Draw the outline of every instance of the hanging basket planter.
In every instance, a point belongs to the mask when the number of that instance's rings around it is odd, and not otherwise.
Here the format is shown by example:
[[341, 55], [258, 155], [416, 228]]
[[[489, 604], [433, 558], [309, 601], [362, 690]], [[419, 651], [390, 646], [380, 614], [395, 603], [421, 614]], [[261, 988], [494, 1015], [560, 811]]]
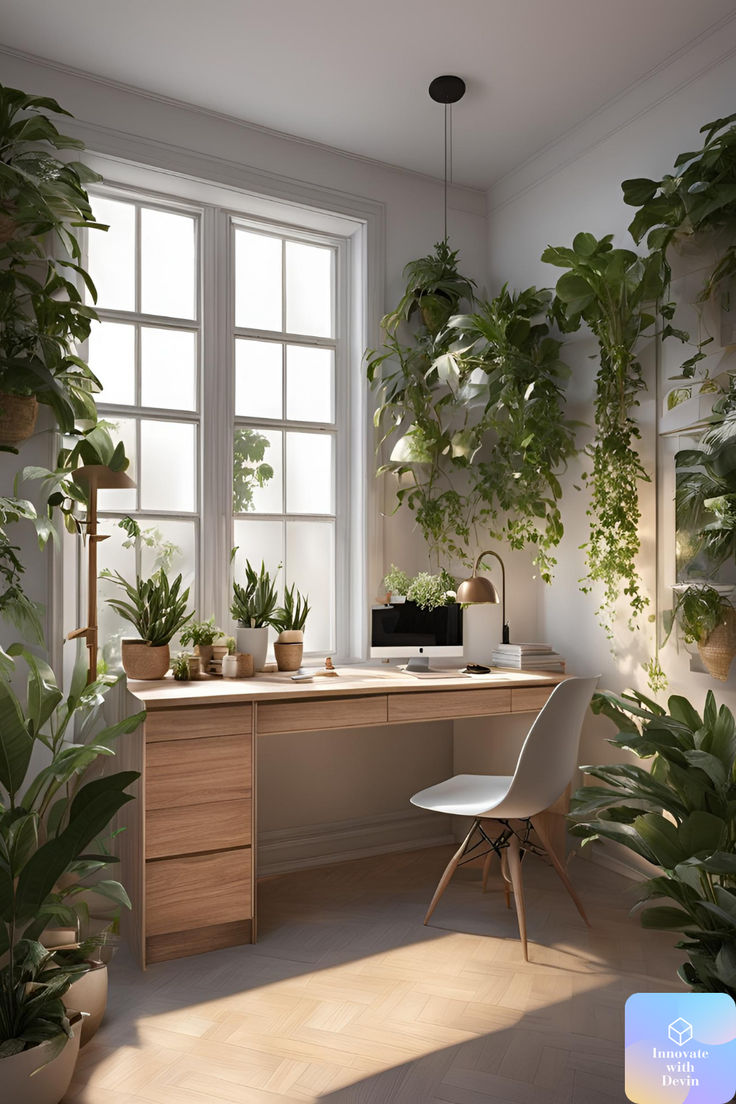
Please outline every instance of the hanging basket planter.
[[0, 444], [15, 446], [31, 437], [35, 428], [38, 411], [38, 402], [34, 396], [23, 396], [0, 392]]
[[736, 653], [736, 610], [730, 608], [726, 613], [724, 619], [709, 635], [705, 640], [698, 643], [698, 650], [705, 667], [712, 677], [724, 681], [728, 678], [731, 663]]

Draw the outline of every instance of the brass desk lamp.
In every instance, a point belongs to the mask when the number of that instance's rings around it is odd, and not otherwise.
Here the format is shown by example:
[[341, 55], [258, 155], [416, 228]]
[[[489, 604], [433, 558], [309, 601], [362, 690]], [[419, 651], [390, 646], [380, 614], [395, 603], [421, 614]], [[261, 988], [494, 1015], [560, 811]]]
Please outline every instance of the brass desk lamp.
[[[458, 588], [456, 598], [457, 602], [464, 605], [489, 603], [498, 604], [501, 600], [502, 608], [502, 643], [506, 644], [510, 642], [510, 629], [506, 619], [505, 592], [505, 571], [503, 562], [498, 554], [490, 549], [482, 552], [477, 556], [473, 570], [472, 577], [462, 582]], [[497, 559], [501, 567], [502, 581], [502, 592], [500, 600], [497, 589], [490, 580], [478, 574], [478, 569], [482, 558], [487, 555], [492, 555]]]

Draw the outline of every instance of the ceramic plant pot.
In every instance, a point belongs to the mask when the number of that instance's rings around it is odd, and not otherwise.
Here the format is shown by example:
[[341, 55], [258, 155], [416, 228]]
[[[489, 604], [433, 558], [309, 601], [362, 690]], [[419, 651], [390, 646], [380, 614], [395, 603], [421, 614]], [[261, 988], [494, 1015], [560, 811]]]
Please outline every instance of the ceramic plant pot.
[[7, 445], [16, 445], [28, 439], [34, 432], [38, 411], [38, 404], [35, 396], [21, 396], [4, 393], [0, 393], [0, 443]]
[[80, 1046], [82, 1020], [77, 1012], [72, 1028], [72, 1034], [61, 1052], [46, 1065], [53, 1040], [44, 1043], [15, 1055], [0, 1059], [0, 1083], [2, 1087], [2, 1099], [15, 1104], [59, 1104], [66, 1093], [72, 1078]]
[[268, 627], [254, 628], [239, 626], [236, 633], [237, 651], [241, 653], [249, 653], [252, 657], [255, 671], [263, 670], [265, 666], [268, 643]]
[[222, 676], [228, 678], [245, 678], [254, 676], [254, 665], [253, 656], [248, 653], [227, 654], [222, 661]]
[[62, 999], [66, 1009], [74, 1009], [86, 1014], [82, 1020], [80, 1047], [86, 1045], [96, 1033], [102, 1021], [106, 1010], [108, 991], [108, 967], [102, 962], [93, 962], [90, 967], [89, 971], [72, 984]]
[[698, 650], [704, 665], [712, 677], [724, 681], [728, 678], [730, 666], [736, 651], [736, 610], [728, 609], [723, 621], [711, 632], [707, 639], [698, 643]]
[[121, 643], [121, 650], [122, 664], [126, 674], [130, 679], [147, 680], [156, 680], [164, 678], [170, 666], [170, 656], [169, 645], [151, 646], [139, 639], [123, 639]]
[[283, 642], [279, 641], [274, 644], [274, 649], [278, 670], [286, 672], [298, 670], [301, 665], [303, 653], [303, 643], [299, 642]]

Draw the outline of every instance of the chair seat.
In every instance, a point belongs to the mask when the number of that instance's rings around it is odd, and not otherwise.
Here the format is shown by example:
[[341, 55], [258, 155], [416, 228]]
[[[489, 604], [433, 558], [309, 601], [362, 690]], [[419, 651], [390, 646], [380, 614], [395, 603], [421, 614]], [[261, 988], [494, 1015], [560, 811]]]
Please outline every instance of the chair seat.
[[452, 815], [469, 816], [478, 816], [491, 811], [500, 804], [508, 792], [514, 776], [494, 776], [461, 774], [418, 792], [410, 798], [411, 803], [421, 808]]

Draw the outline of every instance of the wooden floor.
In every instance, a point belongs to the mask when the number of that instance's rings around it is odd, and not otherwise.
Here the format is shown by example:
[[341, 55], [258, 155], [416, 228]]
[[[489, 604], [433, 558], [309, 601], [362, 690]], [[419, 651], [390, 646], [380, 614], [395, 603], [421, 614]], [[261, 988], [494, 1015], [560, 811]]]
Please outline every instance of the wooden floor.
[[588, 931], [551, 869], [532, 855], [524, 863], [530, 945], [528, 965], [522, 960], [513, 911], [506, 911], [497, 872], [481, 897], [479, 868], [461, 868], [438, 907], [430, 928], [422, 925], [424, 911], [451, 849], [438, 849], [374, 858], [274, 878], [261, 884], [261, 936], [259, 944], [153, 966], [143, 975], [121, 951], [111, 967], [111, 998], [105, 1024], [83, 1052], [64, 1104], [277, 1104], [317, 1101], [339, 1104], [617, 1104], [623, 1103], [623, 1009], [630, 992], [678, 990], [675, 969], [682, 959], [669, 933], [646, 932], [628, 914], [632, 883], [584, 859], [573, 860], [569, 870], [594, 926]]

